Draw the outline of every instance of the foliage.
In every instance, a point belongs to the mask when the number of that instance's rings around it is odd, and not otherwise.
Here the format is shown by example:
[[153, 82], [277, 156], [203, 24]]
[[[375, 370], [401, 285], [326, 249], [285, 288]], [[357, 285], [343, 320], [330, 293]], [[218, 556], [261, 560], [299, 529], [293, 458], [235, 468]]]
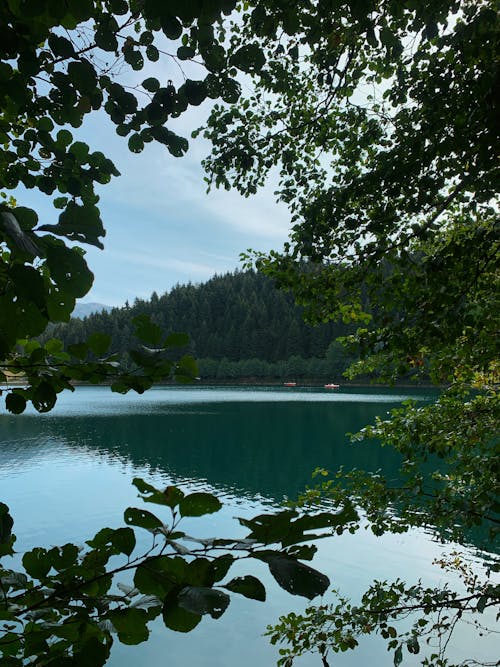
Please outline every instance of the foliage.
[[[357, 331], [343, 342], [361, 355], [348, 374], [373, 373], [383, 381], [392, 382], [411, 370], [428, 373], [435, 383], [447, 388], [434, 405], [421, 408], [410, 404], [354, 437], [354, 441], [374, 437], [402, 452], [402, 488], [392, 480], [358, 471], [343, 471], [306, 495], [306, 499], [352, 497], [361, 505], [374, 532], [407, 530], [410, 526], [431, 526], [444, 538], [466, 543], [473, 531], [493, 553], [499, 525], [498, 472], [498, 240], [498, 19], [496, 3], [490, 1], [444, 0], [437, 2], [307, 2], [293, 8], [271, 0], [255, 6], [239, 27], [235, 26], [235, 44], [243, 44], [258, 34], [267, 59], [260, 74], [252, 77], [254, 93], [233, 106], [216, 105], [202, 132], [215, 146], [205, 162], [209, 186], [234, 187], [246, 196], [255, 192], [271, 173], [278, 174], [277, 198], [289, 206], [294, 226], [285, 250], [267, 255], [249, 252], [244, 257], [283, 287], [291, 289], [311, 322], [341, 320], [357, 324]], [[274, 641], [286, 643], [282, 664], [291, 665], [295, 656], [309, 650], [319, 651], [325, 665], [327, 652], [354, 648], [359, 634], [377, 632], [387, 635], [387, 619], [402, 620], [411, 606], [420, 614], [440, 612], [442, 603], [463, 612], [481, 613], [486, 605], [499, 609], [500, 595], [486, 577], [464, 596], [395, 582], [374, 584], [357, 607], [341, 598], [338, 606], [313, 608], [300, 620], [290, 616], [269, 632]], [[438, 637], [456, 627], [417, 623], [409, 638], [398, 625], [389, 634], [395, 665], [401, 662], [403, 644], [415, 654], [418, 636], [430, 631]], [[422, 664], [447, 664], [444, 652], [422, 658]], [[498, 557], [492, 556], [491, 570], [498, 570]]]
[[[290, 510], [238, 521], [249, 530], [248, 536], [231, 539], [197, 538], [184, 533], [180, 524], [185, 517], [199, 517], [216, 512], [222, 507], [220, 501], [210, 493], [196, 492], [185, 495], [179, 488], [171, 486], [161, 491], [137, 477], [133, 482], [144, 502], [160, 506], [161, 516], [140, 508], [127, 508], [124, 514], [125, 528], [103, 528], [81, 548], [73, 543], [47, 549], [36, 547], [22, 556], [23, 572], [0, 567], [0, 617], [4, 631], [0, 639], [0, 655], [4, 665], [103, 665], [109, 656], [114, 634], [123, 644], [138, 644], [148, 639], [150, 621], [161, 616], [167, 629], [187, 633], [198, 625], [205, 614], [218, 619], [229, 606], [231, 592], [258, 601], [266, 600], [266, 589], [253, 574], [227, 578], [232, 565], [241, 559], [256, 559], [267, 564], [270, 572], [279, 585], [291, 593], [311, 599], [324, 593], [329, 584], [327, 577], [301, 561], [311, 559], [317, 547], [312, 545], [307, 548], [299, 543], [320, 538], [332, 526], [356, 520], [358, 514], [350, 503], [340, 506], [337, 514], [324, 513], [306, 514]], [[0, 505], [0, 556], [13, 555], [15, 536], [12, 532], [13, 521], [5, 504]], [[151, 533], [151, 543], [146, 548], [136, 535], [137, 527]], [[117, 576], [133, 575], [132, 580], [116, 581]]]

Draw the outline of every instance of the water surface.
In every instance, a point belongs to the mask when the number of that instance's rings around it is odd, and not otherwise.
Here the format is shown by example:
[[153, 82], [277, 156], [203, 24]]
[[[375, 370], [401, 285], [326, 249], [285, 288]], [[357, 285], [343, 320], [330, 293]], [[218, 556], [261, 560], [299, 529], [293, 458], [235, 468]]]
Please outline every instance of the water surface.
[[[0, 413], [0, 496], [14, 514], [18, 550], [73, 541], [82, 543], [104, 525], [123, 526], [122, 513], [128, 505], [141, 506], [130, 480], [137, 475], [157, 485], [176, 484], [186, 491], [210, 490], [225, 503], [220, 514], [190, 521], [189, 531], [203, 536], [242, 535], [243, 530], [234, 519], [277, 507], [284, 499], [295, 497], [311, 480], [311, 473], [317, 466], [335, 470], [340, 466], [382, 469], [389, 475], [396, 474], [397, 455], [375, 444], [351, 445], [345, 433], [354, 432], [408, 398], [426, 402], [434, 399], [432, 391], [343, 389], [335, 391], [309, 388], [154, 388], [142, 396], [113, 394], [106, 388], [79, 387], [73, 394], [63, 394], [53, 412], [43, 416], [32, 412], [16, 417]], [[225, 667], [275, 664], [277, 652], [262, 635], [267, 623], [275, 622], [281, 613], [304, 609], [306, 602], [280, 590], [261, 563], [251, 563], [251, 571], [265, 581], [269, 600], [264, 604], [234, 597], [226, 614], [220, 620], [204, 619], [192, 634], [177, 635], [156, 624], [150, 641], [137, 647], [115, 646], [109, 665], [113, 667], [152, 664], [187, 665]], [[430, 584], [443, 581], [443, 572], [431, 562], [444, 551], [431, 533], [416, 531], [400, 536], [376, 538], [364, 529], [353, 536], [347, 535], [323, 543], [313, 565], [328, 574], [334, 587], [355, 599], [373, 579], [422, 578]], [[384, 665], [393, 662], [378, 639], [365, 641], [357, 652], [336, 658], [335, 665]], [[471, 633], [462, 632], [455, 651], [470, 653]], [[320, 665], [319, 658], [309, 656], [296, 663], [305, 667]], [[233, 575], [250, 572], [248, 564]], [[482, 643], [473, 656], [480, 657], [484, 648]]]

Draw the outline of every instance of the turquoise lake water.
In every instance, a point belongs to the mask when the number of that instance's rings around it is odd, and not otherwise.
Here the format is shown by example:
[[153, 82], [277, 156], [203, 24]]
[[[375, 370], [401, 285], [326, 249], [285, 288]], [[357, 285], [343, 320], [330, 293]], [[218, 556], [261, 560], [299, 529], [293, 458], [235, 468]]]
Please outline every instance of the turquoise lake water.
[[[426, 390], [341, 388], [338, 392], [311, 388], [157, 387], [143, 395], [114, 396], [107, 388], [80, 387], [72, 394], [63, 394], [53, 412], [43, 416], [30, 412], [18, 417], [0, 413], [0, 500], [8, 504], [15, 519], [18, 550], [71, 542], [82, 543], [103, 526], [123, 526], [123, 510], [128, 506], [142, 506], [131, 480], [137, 475], [158, 486], [176, 484], [186, 491], [207, 490], [216, 494], [224, 504], [220, 513], [190, 520], [189, 531], [200, 536], [239, 536], [245, 533], [234, 517], [249, 516], [278, 507], [287, 498], [293, 498], [311, 482], [311, 472], [318, 466], [335, 471], [340, 465], [393, 472], [398, 461], [394, 453], [375, 444], [351, 446], [345, 433], [354, 432], [408, 398], [429, 402], [436, 395]], [[176, 634], [155, 623], [150, 641], [137, 647], [114, 646], [109, 666], [154, 665], [216, 667], [275, 665], [278, 651], [262, 636], [267, 624], [277, 621], [280, 614], [304, 609], [308, 601], [287, 594], [278, 587], [263, 564], [253, 563], [232, 572], [231, 576], [251, 572], [262, 578], [268, 590], [268, 602], [261, 603], [234, 596], [227, 612], [218, 621], [207, 617], [189, 635]], [[454, 547], [441, 545], [430, 531], [416, 530], [406, 534], [379, 538], [362, 529], [356, 534], [332, 538], [322, 543], [312, 565], [330, 576], [332, 587], [355, 600], [373, 579], [421, 579], [430, 585], [445, 581], [444, 572], [431, 561]], [[332, 658], [332, 666], [392, 665], [392, 658], [378, 638], [365, 640], [355, 652]], [[494, 636], [474, 647], [475, 635], [464, 625], [451, 649], [451, 655], [491, 659], [499, 645]], [[304, 657], [296, 662], [297, 667], [321, 667], [318, 655]], [[420, 664], [413, 656], [405, 656], [404, 666]], [[474, 549], [471, 545], [467, 556], [474, 561]]]

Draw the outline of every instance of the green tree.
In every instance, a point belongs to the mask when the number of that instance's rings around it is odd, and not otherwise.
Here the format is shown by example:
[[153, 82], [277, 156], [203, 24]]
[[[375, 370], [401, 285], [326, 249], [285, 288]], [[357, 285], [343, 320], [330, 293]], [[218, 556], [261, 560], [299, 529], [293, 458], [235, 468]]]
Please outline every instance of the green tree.
[[[343, 342], [362, 357], [348, 375], [375, 374], [386, 382], [426, 373], [443, 391], [433, 406], [408, 405], [355, 436], [355, 440], [375, 437], [403, 454], [401, 487], [378, 475], [339, 472], [303, 499], [313, 504], [318, 496], [356, 498], [376, 533], [406, 530], [412, 526], [432, 526], [443, 539], [465, 543], [472, 528], [482, 534], [489, 551], [493, 552], [500, 522], [498, 488], [498, 348], [495, 339], [499, 328], [498, 265], [499, 26], [496, 1], [442, 0], [438, 2], [318, 1], [294, 5], [270, 1], [256, 4], [236, 29], [235, 47], [248, 43], [257, 33], [265, 55], [265, 66], [253, 77], [254, 95], [230, 107], [216, 105], [203, 132], [214, 146], [205, 164], [211, 186], [236, 187], [244, 196], [256, 192], [271, 171], [279, 173], [278, 199], [289, 205], [293, 224], [291, 236], [283, 251], [246, 256], [281, 286], [292, 290], [310, 322], [340, 320], [355, 325], [356, 331]], [[314, 649], [326, 663], [328, 653], [355, 648], [361, 634], [380, 632], [394, 653], [394, 664], [401, 664], [404, 652], [418, 653], [423, 636], [440, 636], [444, 647], [459, 618], [480, 616], [486, 607], [499, 608], [500, 596], [488, 573], [499, 570], [499, 559], [493, 555], [484, 577], [468, 576], [458, 559], [454, 567], [464, 575], [464, 592], [422, 588], [418, 583], [384, 582], [374, 584], [357, 604], [341, 598], [336, 606], [311, 608], [303, 617], [291, 615], [270, 631], [272, 641], [286, 644], [280, 663], [289, 666], [299, 654]], [[443, 649], [421, 658], [424, 665], [448, 665]], [[408, 613], [416, 619], [410, 631], [396, 623]], [[438, 621], [425, 620], [434, 611]]]

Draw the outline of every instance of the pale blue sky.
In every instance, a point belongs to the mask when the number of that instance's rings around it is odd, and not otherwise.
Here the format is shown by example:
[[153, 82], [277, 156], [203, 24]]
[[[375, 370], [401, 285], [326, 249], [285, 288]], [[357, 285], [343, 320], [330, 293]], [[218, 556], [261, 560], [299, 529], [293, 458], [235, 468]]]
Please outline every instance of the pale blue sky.
[[[114, 161], [122, 175], [105, 186], [98, 186], [101, 214], [107, 232], [103, 251], [87, 246], [87, 260], [95, 276], [93, 289], [82, 301], [94, 301], [111, 305], [121, 305], [127, 300], [132, 301], [135, 297], [148, 298], [154, 290], [161, 294], [177, 283], [203, 282], [216, 273], [226, 272], [239, 266], [239, 253], [249, 248], [264, 250], [281, 247], [288, 234], [289, 218], [286, 208], [275, 203], [271, 188], [251, 198], [243, 198], [235, 192], [215, 191], [207, 195], [200, 162], [210, 148], [203, 140], [190, 140], [190, 150], [184, 158], [173, 158], [165, 147], [151, 143], [138, 155], [130, 153], [125, 140], [115, 134], [113, 124], [102, 114], [89, 119], [78, 135], [89, 143], [92, 150], [100, 150]], [[43, 224], [56, 222], [58, 214], [49, 197], [39, 196], [32, 190], [23, 194], [16, 193], [19, 205], [34, 206]], [[208, 105], [182, 121], [186, 137], [207, 112]]]

